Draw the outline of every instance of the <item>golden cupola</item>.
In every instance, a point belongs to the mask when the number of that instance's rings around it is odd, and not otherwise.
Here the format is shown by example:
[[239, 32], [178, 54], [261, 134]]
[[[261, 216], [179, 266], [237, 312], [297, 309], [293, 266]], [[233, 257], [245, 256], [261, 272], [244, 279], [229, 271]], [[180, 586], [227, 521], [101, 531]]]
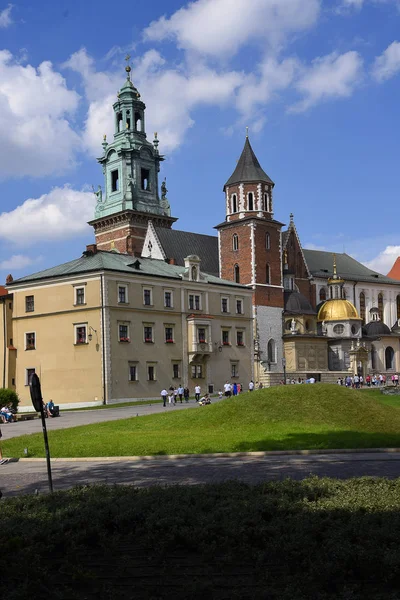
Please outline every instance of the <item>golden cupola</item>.
[[350, 320], [361, 320], [355, 306], [350, 301], [346, 300], [344, 292], [344, 280], [337, 274], [336, 257], [334, 253], [333, 258], [333, 275], [328, 280], [329, 298], [324, 303], [319, 310], [317, 318], [319, 322]]

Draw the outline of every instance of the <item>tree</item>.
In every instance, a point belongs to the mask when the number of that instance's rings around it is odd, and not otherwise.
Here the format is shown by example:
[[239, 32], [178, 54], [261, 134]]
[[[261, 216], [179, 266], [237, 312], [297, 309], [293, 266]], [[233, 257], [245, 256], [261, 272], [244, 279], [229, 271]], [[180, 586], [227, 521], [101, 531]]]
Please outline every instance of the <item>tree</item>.
[[18, 410], [18, 405], [20, 401], [18, 394], [14, 390], [6, 388], [0, 388], [0, 408], [7, 405], [11, 405], [14, 410]]

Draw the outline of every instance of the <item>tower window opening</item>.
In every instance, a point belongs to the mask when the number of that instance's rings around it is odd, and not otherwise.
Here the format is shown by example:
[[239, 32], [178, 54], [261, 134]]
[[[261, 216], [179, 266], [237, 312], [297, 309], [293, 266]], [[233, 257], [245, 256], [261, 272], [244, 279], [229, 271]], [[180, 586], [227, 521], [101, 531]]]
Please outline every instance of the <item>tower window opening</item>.
[[127, 129], [131, 129], [131, 123], [130, 112], [129, 109], [126, 113], [126, 127]]
[[233, 194], [232, 197], [232, 212], [237, 212], [237, 198], [236, 194]]
[[119, 174], [118, 169], [111, 172], [111, 191], [114, 192], [119, 191]]
[[254, 209], [254, 201], [253, 194], [251, 191], [248, 195], [248, 209], [249, 211], [253, 211]]
[[268, 263], [266, 266], [266, 283], [269, 284], [271, 283], [271, 277], [270, 266]]
[[270, 212], [270, 209], [268, 203], [268, 194], [266, 193], [264, 193], [264, 209], [265, 211]]
[[270, 234], [268, 233], [266, 233], [266, 249], [269, 250], [271, 246]]
[[150, 171], [147, 169], [141, 169], [141, 186], [142, 190], [149, 191], [150, 191]]
[[135, 121], [135, 130], [138, 131], [142, 131], [142, 123], [141, 114], [138, 112], [136, 112], [134, 117]]
[[235, 264], [234, 269], [234, 280], [236, 283], [240, 283], [240, 269], [238, 264]]
[[239, 249], [239, 242], [238, 235], [236, 234], [234, 234], [232, 238], [232, 242], [233, 250], [235, 251]]
[[123, 127], [123, 116], [121, 112], [117, 113], [117, 130], [118, 132], [122, 131]]

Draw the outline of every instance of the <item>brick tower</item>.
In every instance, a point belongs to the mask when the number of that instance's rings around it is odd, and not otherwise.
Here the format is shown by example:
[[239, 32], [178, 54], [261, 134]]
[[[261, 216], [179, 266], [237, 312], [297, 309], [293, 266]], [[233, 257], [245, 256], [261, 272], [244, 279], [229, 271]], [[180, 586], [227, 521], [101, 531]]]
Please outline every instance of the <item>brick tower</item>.
[[104, 194], [101, 186], [94, 192], [97, 198], [95, 213], [95, 219], [88, 223], [94, 227], [97, 246], [99, 250], [110, 250], [115, 249], [122, 253], [141, 254], [149, 220], [156, 226], [171, 228], [172, 223], [178, 220], [170, 216], [170, 208], [166, 195], [165, 182], [161, 187], [161, 199], [159, 195], [158, 174], [164, 157], [159, 154], [157, 133], [152, 144], [146, 140], [145, 123], [145, 104], [141, 101], [139, 92], [134, 86], [130, 78], [131, 67], [126, 65], [127, 79], [118, 94], [117, 99], [113, 106], [115, 127], [114, 141], [109, 145], [104, 137], [103, 145], [103, 155], [97, 160], [103, 167], [104, 181]]
[[284, 305], [281, 251], [281, 223], [273, 219], [273, 193], [274, 183], [261, 167], [246, 135], [245, 145], [235, 170], [224, 186], [226, 205], [226, 221], [216, 226], [219, 236], [220, 276], [225, 279], [233, 280], [253, 288], [253, 305], [255, 328], [255, 357], [257, 365], [255, 377], [262, 380], [260, 369], [269, 372], [282, 372], [282, 313]]

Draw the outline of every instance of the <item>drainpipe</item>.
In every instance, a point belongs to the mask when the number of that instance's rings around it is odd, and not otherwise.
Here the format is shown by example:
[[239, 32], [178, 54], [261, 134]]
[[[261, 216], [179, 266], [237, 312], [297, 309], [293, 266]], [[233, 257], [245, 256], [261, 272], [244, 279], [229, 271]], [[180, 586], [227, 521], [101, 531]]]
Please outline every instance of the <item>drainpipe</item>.
[[6, 334], [7, 336], [6, 327], [6, 305], [5, 300], [2, 301], [3, 307], [3, 335], [4, 339], [3, 352], [4, 356], [3, 357], [3, 388], [7, 387], [6, 386], [6, 351], [7, 345]]
[[106, 375], [105, 352], [105, 316], [104, 295], [104, 291], [103, 287], [104, 283], [104, 277], [105, 276], [101, 275], [101, 300], [102, 322], [101, 332], [102, 346], [102, 363], [103, 371], [102, 375], [103, 381], [103, 404], [106, 405], [106, 394], [107, 390], [106, 383]]

